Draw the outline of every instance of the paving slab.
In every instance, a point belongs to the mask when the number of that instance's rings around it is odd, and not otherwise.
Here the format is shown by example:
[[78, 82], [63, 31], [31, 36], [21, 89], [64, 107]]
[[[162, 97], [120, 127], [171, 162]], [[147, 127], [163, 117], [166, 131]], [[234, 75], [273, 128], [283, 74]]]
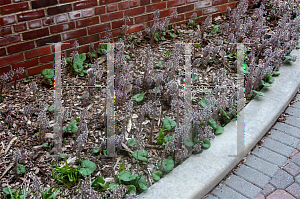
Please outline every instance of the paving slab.
[[299, 175], [295, 177], [295, 183], [296, 181], [299, 185], [300, 183], [300, 173]]
[[295, 197], [294, 197], [290, 194], [287, 192], [283, 190], [276, 190], [276, 191], [269, 195], [266, 199], [295, 199]]
[[278, 171], [275, 175], [270, 182], [270, 184], [271, 184], [276, 188], [280, 189], [284, 189], [291, 185], [294, 181], [294, 180], [293, 176], [288, 173], [287, 172], [282, 170], [278, 170]]
[[292, 136], [277, 130], [272, 129], [270, 132], [271, 134], [266, 137], [268, 137], [273, 139], [277, 141], [290, 146], [295, 148], [296, 147], [297, 147], [300, 142], [300, 139], [296, 138]]
[[262, 189], [248, 182], [240, 177], [239, 177], [235, 175], [231, 175], [224, 183], [241, 194], [246, 196], [250, 198], [254, 198], [256, 196], [260, 193]]
[[203, 199], [218, 199], [218, 198], [210, 194], [208, 196]]
[[292, 116], [287, 116], [286, 121], [285, 119], [285, 123], [292, 125], [299, 128], [300, 126], [300, 118], [299, 118]]
[[299, 166], [300, 166], [300, 152], [297, 153], [297, 154], [293, 156], [291, 160], [296, 164]]
[[230, 199], [228, 198], [235, 199], [246, 199], [248, 198], [235, 191], [227, 186], [223, 186], [219, 189], [215, 189], [212, 191], [212, 195], [213, 194], [217, 196], [221, 199]]
[[268, 196], [269, 195], [277, 189], [272, 185], [271, 184], [267, 184], [263, 189], [261, 193], [262, 194], [265, 196]]
[[291, 105], [292, 107], [300, 109], [300, 101], [298, 101], [296, 102]]
[[271, 163], [275, 164], [280, 167], [281, 166], [286, 162], [287, 158], [288, 157], [284, 157], [284, 156], [270, 150], [264, 147], [259, 147], [261, 148], [256, 148], [252, 151], [252, 155], [253, 154]]
[[286, 114], [287, 113], [293, 116], [300, 118], [300, 110], [297, 108], [292, 107], [288, 107], [286, 110]]
[[295, 137], [299, 139], [300, 139], [300, 129], [298, 128], [285, 123], [277, 122], [273, 127], [273, 129], [276, 129], [283, 132]]
[[279, 167], [276, 165], [272, 163], [266, 161], [258, 157], [251, 154], [249, 156], [248, 154], [245, 164], [269, 176], [270, 177], [271, 177], [278, 171]]
[[295, 149], [291, 147], [281, 143], [277, 141], [267, 137], [268, 138], [263, 139], [264, 141], [262, 145], [263, 146], [273, 151], [286, 157], [289, 157], [292, 153], [294, 150]]
[[234, 171], [235, 174], [243, 178], [249, 182], [255, 185], [261, 187], [259, 188], [264, 188], [264, 187], [271, 179], [271, 178], [258, 171], [255, 170], [245, 165], [241, 165], [236, 171]]
[[300, 186], [298, 183], [294, 183], [285, 190], [288, 192], [296, 198], [300, 198]]
[[297, 176], [300, 172], [300, 166], [296, 165], [294, 162], [290, 162], [285, 166], [284, 165], [283, 169], [293, 176]]
[[[273, 125], [292, 99], [297, 91], [300, 85], [300, 51], [293, 50], [290, 55], [299, 57], [292, 65], [283, 65], [280, 69], [281, 75], [275, 78], [275, 81], [270, 88], [261, 90], [265, 95], [265, 97], [256, 96], [238, 115], [244, 116], [245, 129], [244, 136], [244, 142], [233, 142], [233, 140], [240, 140], [240, 137], [237, 137], [237, 120], [233, 120], [225, 126], [223, 133], [211, 141], [211, 148], [198, 155], [194, 155], [190, 157], [180, 165], [174, 169], [166, 176], [156, 183], [152, 185], [149, 189], [138, 196], [138, 198], [152, 199], [155, 198], [163, 199], [180, 198], [186, 199], [193, 198], [201, 198], [207, 194], [212, 189], [235, 167], [266, 133]], [[285, 157], [269, 150], [265, 148], [265, 152], [270, 155], [278, 154], [275, 159], [262, 156], [261, 158], [281, 166], [285, 163], [286, 159]], [[298, 133], [294, 132], [287, 132], [300, 139], [300, 128], [295, 128]], [[244, 148], [244, 151], [237, 151], [237, 146]], [[259, 149], [257, 156], [262, 155]]]

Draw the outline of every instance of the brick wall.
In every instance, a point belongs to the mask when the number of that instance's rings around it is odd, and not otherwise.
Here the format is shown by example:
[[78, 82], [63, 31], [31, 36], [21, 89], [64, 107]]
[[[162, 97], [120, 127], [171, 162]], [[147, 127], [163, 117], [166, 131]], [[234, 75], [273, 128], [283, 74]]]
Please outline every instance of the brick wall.
[[160, 18], [168, 17], [175, 8], [178, 13], [178, 18], [171, 21], [179, 25], [187, 22], [194, 11], [198, 16], [202, 16], [199, 21], [204, 20], [207, 15], [212, 14], [216, 16], [225, 11], [227, 6], [234, 8], [236, 1], [232, 0], [171, 0], [167, 1], [155, 0], [129, 0], [125, 1], [111, 0], [87, 0], [83, 1], [73, 0], [37, 0], [33, 1], [19, 0], [0, 0], [0, 75], [12, 69], [20, 67], [28, 68], [29, 75], [33, 75], [39, 73], [45, 68], [52, 68], [54, 57], [54, 47], [48, 44], [50, 42], [70, 42], [61, 47], [68, 56], [70, 49], [76, 39], [80, 43], [79, 53], [86, 52], [89, 50], [89, 43], [95, 43], [96, 47], [98, 42], [104, 38], [107, 28], [111, 29], [114, 37], [117, 37], [121, 32], [121, 26], [125, 23], [122, 19], [125, 15], [130, 17], [128, 33], [144, 30], [146, 26], [150, 26], [153, 18], [153, 13], [156, 9], [160, 9]]

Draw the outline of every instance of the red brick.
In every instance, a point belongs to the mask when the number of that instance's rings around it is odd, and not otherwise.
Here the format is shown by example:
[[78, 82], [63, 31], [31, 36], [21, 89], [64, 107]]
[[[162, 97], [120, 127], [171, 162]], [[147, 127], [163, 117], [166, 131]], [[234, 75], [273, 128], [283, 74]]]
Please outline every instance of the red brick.
[[108, 4], [107, 7], [107, 12], [110, 12], [118, 10], [117, 9], [117, 3], [112, 3], [114, 4]]
[[95, 34], [95, 35], [88, 36], [79, 38], [78, 41], [79, 44], [81, 45], [90, 43], [95, 42], [100, 40], [100, 38], [99, 34]]
[[131, 9], [133, 7], [139, 6], [139, 0], [130, 0], [130, 5]]
[[57, 0], [35, 0], [37, 1], [33, 1], [31, 2], [32, 8], [32, 9], [43, 8], [41, 7], [46, 7], [57, 4], [58, 3]]
[[99, 24], [100, 20], [99, 21], [99, 16], [95, 16], [95, 17], [85, 19], [76, 21], [76, 28], [79, 28], [92, 25]]
[[170, 16], [172, 12], [175, 12], [173, 11], [177, 8], [173, 8], [171, 9], [160, 11], [160, 18], [167, 17], [169, 17]]
[[87, 1], [81, 1], [77, 3], [74, 3], [74, 10], [84, 9], [85, 8], [89, 8], [95, 6], [97, 6], [97, 0], [89, 0]]
[[18, 19], [19, 22], [24, 21], [32, 20], [33, 19], [37, 19], [45, 16], [45, 14], [43, 10], [41, 10], [37, 11], [30, 12], [19, 14], [17, 15]]
[[120, 0], [105, 0], [105, 4], [117, 2]]
[[47, 10], [48, 15], [55, 15], [57, 14], [70, 12], [72, 9], [72, 8], [71, 4], [68, 4], [64, 5], [55, 7], [49, 8]]
[[54, 61], [54, 53], [53, 55], [51, 54], [49, 55], [48, 55], [40, 57], [40, 61], [41, 63], [45, 63], [49, 62]]
[[185, 4], [185, 0], [171, 0], [169, 1], [168, 2], [168, 7], [172, 7], [180, 5]]
[[97, 15], [106, 13], [105, 12], [105, 6], [100, 6], [95, 8], [95, 14]]
[[181, 13], [190, 11], [194, 10], [194, 4], [190, 4], [192, 5], [187, 5], [182, 7], [178, 7], [177, 9], [178, 13]]
[[70, 12], [69, 15], [70, 20], [78, 19], [81, 18], [81, 11], [72, 11], [74, 12]]
[[162, 1], [160, 0], [152, 0], [152, 3], [156, 3]]
[[101, 22], [102, 22], [118, 19], [123, 18], [123, 11], [120, 11], [118, 12], [106, 14], [100, 16], [101, 18]]
[[37, 48], [33, 50], [25, 52], [25, 55], [27, 59], [28, 59], [39, 56], [44, 55], [51, 53], [51, 49], [50, 46], [44, 46], [46, 47]]
[[14, 25], [14, 28], [15, 32], [19, 32], [22, 31], [27, 30], [26, 23], [25, 22], [23, 23], [19, 23], [21, 24]]
[[19, 68], [20, 67], [27, 68], [38, 65], [39, 61], [38, 63], [38, 58], [33, 58], [35, 59], [28, 60], [20, 63], [12, 64], [12, 68], [15, 69]]
[[219, 10], [219, 8], [217, 5], [216, 7], [212, 7], [204, 9], [203, 10], [203, 15], [210, 14], [216, 12], [220, 11]]
[[227, 7], [230, 7], [232, 10], [235, 6], [235, 3], [231, 3], [229, 4], [221, 5], [220, 8], [220, 12], [226, 11]]
[[91, 34], [99, 32], [103, 32], [104, 31], [108, 28], [110, 29], [110, 23], [105, 23], [107, 24], [101, 24], [94, 26], [88, 27], [88, 33]]
[[0, 12], [2, 15], [6, 14], [13, 13], [26, 10], [29, 10], [29, 7], [28, 2], [24, 2], [24, 3], [15, 4], [4, 6], [0, 8]]
[[[185, 20], [186, 19], [190, 19], [193, 13], [195, 12], [197, 15], [197, 16], [201, 16], [203, 14], [202, 10], [198, 10], [196, 11], [191, 12], [187, 13], [186, 14]], [[205, 16], [205, 18], [206, 18], [206, 17]], [[198, 21], [198, 20], [197, 19], [197, 21]]]
[[150, 0], [140, 0], [141, 7], [143, 5], [145, 5], [150, 4]]
[[1, 67], [0, 70], [0, 75], [1, 75], [10, 71], [11, 69], [11, 67], [9, 66], [4, 66], [6, 67]]
[[216, 5], [218, 5], [228, 3], [228, 0], [213, 0], [213, 6]]
[[75, 28], [75, 23], [73, 22], [68, 22], [70, 23], [66, 23], [53, 26], [50, 27], [50, 32], [52, 33], [56, 33], [65, 31], [70, 30]]
[[78, 0], [60, 0], [60, 3], [67, 3], [76, 1]]
[[78, 52], [79, 54], [89, 52], [89, 45], [84, 45], [86, 46], [80, 46], [78, 50]]
[[41, 27], [41, 20], [34, 20], [36, 21], [32, 21], [28, 22], [28, 27], [31, 29], [37, 28]]
[[[112, 29], [118, 28], [122, 26], [123, 25], [125, 25], [125, 21], [123, 20], [120, 20], [112, 22]], [[129, 19], [131, 20], [128, 22], [127, 21], [127, 25], [132, 25], [133, 23], [133, 19]]]
[[0, 25], [2, 26], [15, 23], [16, 22], [15, 17], [14, 15], [10, 15], [12, 16], [7, 16], [0, 18]]
[[27, 42], [11, 46], [7, 48], [9, 54], [10, 53], [14, 53], [23, 51], [27, 50], [32, 49], [35, 47], [34, 42], [35, 41], [29, 41], [31, 42]]
[[48, 69], [53, 68], [53, 63], [48, 63], [50, 64], [41, 65], [36, 67], [32, 67], [28, 69], [28, 73], [30, 76], [38, 74], [40, 74], [42, 70], [47, 68]]
[[129, 8], [129, 2], [127, 1], [123, 2], [122, 2], [118, 4], [119, 6], [119, 10], [121, 10]]
[[[121, 31], [120, 27], [119, 29], [115, 29], [111, 31], [112, 35], [112, 37], [116, 37], [116, 36], [120, 35]], [[101, 33], [101, 39], [105, 39], [105, 36], [107, 36], [106, 32], [102, 32], [104, 33]], [[99, 46], [95, 44], [95, 48]]]
[[197, 1], [199, 0], [187, 0], [186, 3], [198, 2]]
[[0, 46], [4, 46], [7, 45], [21, 41], [21, 39], [20, 34], [16, 34], [18, 35], [13, 35], [1, 38], [0, 39]]
[[152, 14], [146, 14], [148, 15], [144, 15], [136, 17], [135, 18], [135, 23], [140, 23], [152, 20], [154, 17], [154, 15]]
[[195, 4], [195, 8], [196, 10], [199, 9], [207, 7], [212, 6], [212, 0], [207, 0], [205, 1], [201, 1]]
[[68, 14], [64, 14], [56, 16], [56, 22], [59, 23], [68, 21]]
[[131, 9], [125, 11], [125, 16], [132, 16], [141, 14], [145, 12], [145, 7], [140, 7]]
[[0, 0], [0, 5], [3, 5], [11, 3], [11, 0]]
[[23, 33], [23, 40], [35, 39], [39, 37], [43, 37], [44, 36], [49, 35], [49, 31], [48, 28], [42, 28], [44, 29], [40, 29], [28, 32]]
[[49, 17], [45, 18], [41, 21], [43, 21], [43, 25], [46, 26], [50, 25], [55, 23], [54, 18], [55, 17]]
[[177, 18], [174, 18], [170, 20], [170, 24], [171, 23], [184, 20], [184, 18], [185, 14], [178, 14]]
[[59, 35], [54, 35], [52, 36], [43, 38], [43, 39], [36, 40], [36, 43], [38, 47], [42, 46], [49, 45], [49, 43], [56, 43], [61, 41], [61, 36]]
[[137, 32], [141, 30], [142, 30], [146, 29], [144, 28], [144, 24], [135, 24], [137, 25], [130, 26], [127, 32], [128, 33]]
[[166, 2], [161, 2], [156, 4], [152, 4], [148, 6], [147, 7], [147, 12], [152, 12], [158, 9], [160, 10], [166, 8]]
[[0, 59], [0, 66], [2, 66], [17, 62], [23, 61], [24, 59], [23, 53], [17, 53], [19, 54], [15, 54], [1, 58]]
[[90, 8], [88, 9], [82, 10], [82, 17], [85, 17], [94, 16], [95, 12], [94, 13], [94, 8]]
[[6, 55], [6, 51], [5, 48], [1, 48], [0, 51], [0, 56], [2, 56]]
[[0, 36], [5, 35], [13, 33], [12, 32], [11, 26], [6, 26], [8, 27], [0, 27]]
[[66, 40], [76, 38], [87, 35], [87, 33], [86, 29], [78, 29], [80, 30], [70, 31], [72, 32], [63, 33], [62, 38], [63, 36], [63, 40]]

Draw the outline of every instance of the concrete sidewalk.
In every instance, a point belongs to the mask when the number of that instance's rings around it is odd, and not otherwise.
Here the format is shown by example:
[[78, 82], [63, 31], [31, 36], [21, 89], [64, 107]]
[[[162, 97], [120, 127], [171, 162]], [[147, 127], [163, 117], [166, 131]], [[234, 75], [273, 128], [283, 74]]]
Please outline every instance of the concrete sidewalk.
[[271, 129], [268, 135], [263, 138], [261, 146], [257, 146], [247, 157], [245, 163], [240, 165], [239, 168], [233, 170], [226, 180], [213, 189], [211, 193], [202, 198], [209, 199], [225, 199], [234, 198], [241, 199], [245, 198], [268, 199], [296, 199], [300, 198], [300, 94], [298, 90], [294, 103], [290, 104], [285, 113], [288, 115], [285, 121], [276, 123]]

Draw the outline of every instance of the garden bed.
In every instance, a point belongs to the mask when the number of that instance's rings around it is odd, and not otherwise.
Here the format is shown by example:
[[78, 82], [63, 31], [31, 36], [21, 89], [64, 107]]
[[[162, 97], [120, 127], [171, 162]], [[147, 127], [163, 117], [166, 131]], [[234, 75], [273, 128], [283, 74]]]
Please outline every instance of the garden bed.
[[[60, 196], [70, 198], [82, 194], [95, 194], [93, 190], [99, 190], [103, 197], [133, 197], [132, 193], [140, 193], [181, 163], [193, 153], [197, 154], [210, 147], [210, 140], [222, 133], [226, 124], [237, 115], [236, 110], [245, 104], [236, 101], [242, 98], [236, 93], [237, 84], [236, 49], [229, 44], [238, 42], [253, 43], [259, 38], [264, 39], [265, 48], [261, 48], [259, 44], [247, 47], [244, 66], [246, 94], [249, 99], [257, 94], [263, 95], [260, 88], [270, 86], [273, 80], [272, 76], [278, 75], [276, 70], [283, 61], [287, 62], [295, 58], [288, 54], [296, 45], [298, 32], [288, 35], [289, 41], [281, 40], [280, 36], [284, 35], [280, 31], [288, 26], [290, 31], [297, 29], [296, 18], [300, 6], [293, 4], [290, 9], [297, 14], [287, 12], [286, 21], [282, 19], [277, 23], [284, 8], [282, 4], [278, 4], [278, 13], [272, 14], [273, 5], [265, 3], [267, 14], [257, 6], [247, 11], [246, 4], [242, 4], [237, 10], [230, 13], [230, 18], [221, 15], [210, 22], [209, 18], [198, 26], [195, 22], [196, 16], [188, 23], [191, 27], [187, 30], [188, 24], [167, 31], [159, 21], [154, 20], [156, 24], [147, 38], [137, 34], [134, 38], [125, 34], [124, 44], [115, 44], [115, 134], [114, 138], [116, 156], [111, 158], [107, 147], [105, 97], [106, 93], [107, 61], [105, 55], [110, 51], [106, 44], [95, 51], [93, 45], [89, 54], [78, 55], [75, 44], [72, 58], [68, 58], [63, 72], [62, 107], [68, 107], [68, 111], [64, 110], [64, 126], [62, 151], [74, 172], [81, 178], [86, 180], [71, 182], [66, 178], [57, 175], [60, 169], [55, 170], [54, 162], [65, 165], [63, 158], [58, 161], [54, 154], [53, 144], [54, 106], [53, 88], [42, 84], [44, 80], [40, 75], [29, 78], [27, 82], [19, 81], [15, 91], [13, 83], [7, 83], [4, 88], [3, 101], [1, 105], [1, 121], [0, 134], [2, 147], [1, 152], [0, 173], [2, 188], [9, 186], [18, 190], [24, 189], [34, 191], [27, 194], [31, 198], [33, 193], [40, 194], [39, 188], [55, 187], [61, 190]], [[189, 116], [184, 112], [185, 82], [185, 45], [175, 43], [178, 41], [194, 43], [195, 52], [191, 55], [192, 67], [192, 82], [195, 91], [192, 97], [192, 112]], [[253, 26], [252, 32], [246, 32], [228, 37], [228, 31], [237, 29], [233, 26], [225, 23], [234, 21], [248, 27], [252, 23], [262, 27]], [[15, 174], [15, 165], [19, 163], [19, 174]], [[237, 21], [252, 16], [252, 21]], [[159, 40], [149, 48], [149, 41]], [[27, 158], [21, 153], [27, 151]], [[269, 20], [262, 20], [258, 17], [264, 17]], [[45, 76], [49, 79], [50, 70]], [[162, 41], [168, 37], [174, 39]], [[270, 38], [278, 42], [269, 42]], [[159, 161], [163, 161], [163, 165], [159, 166]], [[92, 191], [90, 186], [91, 180], [93, 187]], [[80, 65], [81, 59], [84, 64]]]

